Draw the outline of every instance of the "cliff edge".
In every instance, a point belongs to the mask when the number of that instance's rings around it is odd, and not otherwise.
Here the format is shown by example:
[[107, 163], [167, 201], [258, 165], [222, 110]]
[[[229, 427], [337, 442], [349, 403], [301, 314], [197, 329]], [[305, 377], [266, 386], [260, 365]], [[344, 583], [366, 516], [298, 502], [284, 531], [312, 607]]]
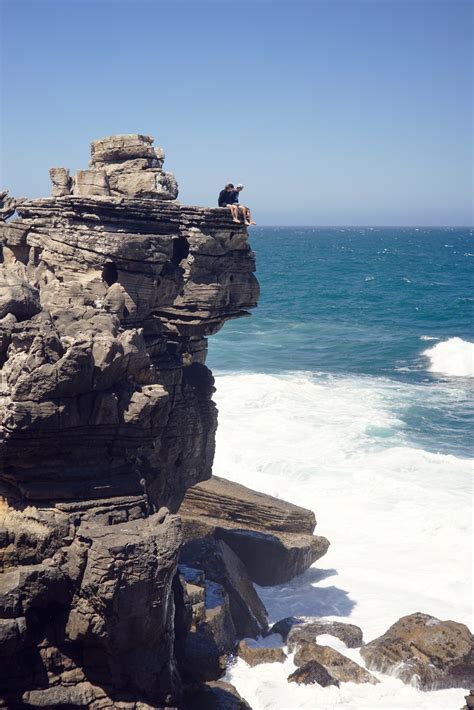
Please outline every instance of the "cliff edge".
[[176, 513], [188, 488], [211, 477], [216, 422], [212, 374], [205, 365], [207, 341], [228, 319], [241, 317], [256, 305], [259, 293], [245, 227], [233, 223], [227, 210], [183, 206], [176, 202], [177, 186], [174, 176], [162, 170], [164, 154], [147, 135], [112, 136], [93, 143], [90, 170], [79, 171], [72, 180], [66, 168], [52, 168], [53, 198], [3, 202], [2, 218], [15, 217], [0, 223], [2, 262], [0, 266], [0, 445], [0, 682], [6, 707], [172, 707], [180, 705], [181, 683], [175, 659], [173, 583], [181, 540], [181, 524]]

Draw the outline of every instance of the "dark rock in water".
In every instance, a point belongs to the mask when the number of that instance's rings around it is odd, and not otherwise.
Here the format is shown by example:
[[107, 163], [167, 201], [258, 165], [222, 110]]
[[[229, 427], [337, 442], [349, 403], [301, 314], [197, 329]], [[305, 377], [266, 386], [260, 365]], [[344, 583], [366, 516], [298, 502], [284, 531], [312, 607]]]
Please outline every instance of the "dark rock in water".
[[318, 636], [327, 634], [338, 638], [343, 641], [348, 648], [357, 648], [363, 645], [363, 637], [362, 630], [355, 625], [321, 619], [298, 625], [290, 629], [287, 637], [288, 651], [292, 652], [301, 641], [305, 641], [316, 642]]
[[[245, 226], [233, 223], [229, 210], [182, 206], [175, 201], [177, 186], [174, 177], [162, 170], [164, 155], [147, 135], [113, 136], [94, 142], [90, 168], [70, 179], [66, 168], [51, 170], [54, 198], [16, 201], [0, 193], [0, 210], [0, 226], [0, 390], [0, 612], [0, 683], [6, 707], [174, 707], [181, 703], [182, 683], [176, 658], [184, 649], [188, 619], [201, 615], [217, 646], [233, 626], [225, 589], [219, 613], [198, 599], [201, 592], [189, 588], [190, 603], [181, 598], [182, 628], [175, 638], [176, 569], [182, 529], [176, 514], [187, 489], [211, 475], [217, 414], [213, 401], [213, 376], [206, 366], [207, 337], [218, 331], [227, 320], [246, 315], [259, 299], [254, 256], [248, 244]], [[225, 567], [239, 577], [230, 552], [221, 554]], [[233, 604], [242, 592], [236, 579]], [[266, 628], [257, 619], [251, 630]]]
[[340, 682], [368, 683], [375, 684], [379, 682], [374, 676], [365, 669], [333, 648], [305, 641], [301, 641], [297, 646], [294, 661], [297, 666], [301, 666], [311, 661], [316, 661], [324, 667], [330, 675]]
[[259, 642], [252, 639], [242, 639], [238, 645], [237, 650], [237, 654], [251, 667], [264, 663], [284, 662], [286, 659], [286, 655], [281, 647], [282, 646], [272, 646], [261, 644]]
[[316, 523], [314, 515], [311, 511], [249, 489], [241, 485], [213, 476], [210, 480], [193, 487], [187, 492], [180, 511], [182, 516], [185, 541], [207, 536], [213, 536], [224, 541], [244, 563], [252, 580], [264, 586], [282, 583], [305, 571], [318, 559], [326, 553], [329, 543], [326, 538], [312, 535]]
[[280, 620], [273, 625], [267, 635], [275, 634], [279, 634], [286, 643], [288, 635], [293, 628], [293, 627], [305, 624], [305, 620], [297, 617], [287, 617]]
[[302, 665], [287, 678], [288, 682], [294, 682], [305, 685], [318, 683], [321, 687], [326, 687], [332, 685], [339, 687], [339, 681], [328, 672], [325, 667], [316, 661], [312, 660]]
[[471, 689], [469, 695], [465, 696], [466, 703], [465, 706], [463, 706], [462, 710], [474, 710], [474, 689]]
[[385, 634], [369, 643], [360, 650], [368, 668], [386, 673], [394, 674], [404, 682], [417, 685], [421, 690], [431, 690], [454, 687], [470, 687], [474, 682], [474, 637], [466, 625], [451, 621], [442, 621], [429, 615], [418, 612], [399, 619]]
[[236, 631], [239, 637], [256, 637], [266, 632], [268, 628], [266, 611], [255, 590], [243, 564], [227, 545], [223, 541], [206, 538], [192, 541], [184, 544], [180, 554], [180, 563], [203, 569], [207, 579], [220, 584], [228, 594], [231, 614]]
[[190, 710], [252, 710], [250, 706], [240, 695], [234, 686], [228, 683], [221, 681], [209, 682], [191, 690], [185, 698], [187, 708]]

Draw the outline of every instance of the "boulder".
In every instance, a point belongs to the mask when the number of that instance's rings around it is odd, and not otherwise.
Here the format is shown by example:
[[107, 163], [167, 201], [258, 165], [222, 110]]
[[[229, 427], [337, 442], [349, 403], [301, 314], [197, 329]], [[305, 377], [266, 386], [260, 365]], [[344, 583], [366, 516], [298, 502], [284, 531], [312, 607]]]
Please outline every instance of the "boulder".
[[321, 687], [326, 687], [332, 685], [339, 687], [339, 681], [330, 674], [323, 665], [314, 660], [306, 663], [296, 669], [288, 678], [288, 682], [294, 682], [305, 685], [318, 683]]
[[295, 625], [292, 627], [287, 636], [288, 651], [293, 652], [301, 641], [308, 641], [316, 643], [318, 635], [330, 635], [338, 638], [345, 643], [348, 648], [357, 648], [363, 645], [363, 637], [362, 630], [355, 625], [321, 619], [307, 623]]
[[24, 616], [12, 619], [0, 619], [0, 657], [2, 656], [9, 655], [16, 652], [24, 645], [26, 637], [26, 620]]
[[91, 165], [98, 163], [114, 163], [137, 158], [152, 158], [156, 157], [153, 147], [153, 137], [139, 134], [118, 134], [93, 141], [91, 144]]
[[316, 522], [312, 512], [221, 478], [214, 476], [210, 479], [188, 490], [180, 510], [185, 540], [192, 540], [209, 535], [225, 542], [243, 562], [252, 580], [263, 586], [270, 586], [282, 583], [305, 571], [328, 550], [329, 543], [326, 538], [312, 535]]
[[66, 168], [58, 167], [54, 167], [49, 170], [50, 177], [52, 184], [52, 195], [55, 197], [59, 197], [68, 195], [71, 193], [72, 183], [69, 172]]
[[110, 191], [107, 176], [104, 170], [78, 170], [73, 181], [73, 194], [79, 196], [105, 196], [110, 195]]
[[41, 307], [38, 290], [28, 283], [24, 281], [17, 275], [0, 266], [0, 320], [11, 314], [18, 320], [24, 320], [32, 317], [41, 311]]
[[270, 645], [267, 643], [261, 643], [257, 640], [251, 639], [242, 639], [239, 643], [237, 649], [237, 655], [241, 657], [251, 667], [264, 663], [284, 662], [287, 657], [280, 645]]
[[387, 632], [363, 647], [360, 652], [369, 669], [391, 674], [410, 684], [416, 684], [421, 690], [431, 690], [454, 687], [470, 687], [474, 682], [474, 637], [466, 625], [451, 620], [443, 621], [424, 613], [418, 612], [401, 618], [389, 628]]
[[462, 710], [474, 710], [474, 689], [470, 689], [469, 695], [465, 696], [465, 700], [466, 702], [465, 706], [463, 706]]
[[110, 188], [112, 194], [122, 195], [131, 198], [151, 199], [174, 200], [178, 194], [178, 186], [174, 176], [170, 173], [157, 169], [151, 168], [128, 172], [120, 171], [109, 174], [108, 181]]
[[301, 641], [296, 648], [294, 661], [297, 666], [301, 666], [311, 661], [316, 661], [324, 667], [332, 677], [341, 682], [367, 683], [376, 684], [380, 682], [364, 668], [329, 646], [318, 645], [314, 643], [305, 641]]
[[286, 643], [288, 635], [293, 628], [293, 627], [305, 624], [305, 620], [300, 618], [291, 616], [280, 620], [273, 625], [267, 635], [275, 634], [279, 634]]

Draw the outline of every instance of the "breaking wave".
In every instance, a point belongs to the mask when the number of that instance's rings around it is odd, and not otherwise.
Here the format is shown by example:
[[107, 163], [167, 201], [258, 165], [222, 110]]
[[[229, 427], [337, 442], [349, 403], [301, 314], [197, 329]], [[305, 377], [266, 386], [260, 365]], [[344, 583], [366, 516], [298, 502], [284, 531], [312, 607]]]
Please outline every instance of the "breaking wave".
[[431, 363], [428, 369], [430, 372], [439, 373], [447, 376], [460, 377], [474, 377], [474, 343], [465, 341], [458, 337], [454, 337], [440, 343], [422, 352], [424, 356], [428, 357]]
[[[331, 540], [329, 552], [304, 574], [278, 587], [257, 588], [273, 622], [288, 615], [323, 616], [360, 625], [368, 642], [385, 631], [401, 616], [419, 610], [441, 618], [470, 623], [470, 600], [471, 460], [427, 450], [414, 440], [405, 417], [421, 398], [429, 397], [434, 409], [457, 390], [432, 383], [429, 389], [376, 377], [340, 376], [291, 372], [283, 374], [246, 373], [218, 375], [216, 379], [219, 423], [214, 473], [313, 510], [319, 523], [315, 531]], [[326, 710], [343, 706], [349, 710], [442, 710], [460, 705], [461, 689], [424, 693], [388, 675], [376, 674], [381, 684], [326, 688], [289, 684], [286, 677], [295, 670], [291, 655], [284, 664], [264, 664], [252, 670], [240, 658], [227, 676], [256, 710], [312, 710], [316, 707]], [[338, 649], [363, 665], [357, 650]], [[328, 637], [328, 646], [338, 642]]]

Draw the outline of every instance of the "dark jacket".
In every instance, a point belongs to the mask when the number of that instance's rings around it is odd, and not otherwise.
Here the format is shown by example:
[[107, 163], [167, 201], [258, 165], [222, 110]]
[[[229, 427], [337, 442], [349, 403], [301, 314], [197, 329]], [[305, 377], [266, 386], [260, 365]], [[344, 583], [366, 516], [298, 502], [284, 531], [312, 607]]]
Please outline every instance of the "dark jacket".
[[219, 193], [218, 202], [218, 206], [220, 207], [224, 207], [233, 202], [233, 198], [232, 197], [234, 193], [233, 191], [229, 191], [225, 189], [224, 189]]

